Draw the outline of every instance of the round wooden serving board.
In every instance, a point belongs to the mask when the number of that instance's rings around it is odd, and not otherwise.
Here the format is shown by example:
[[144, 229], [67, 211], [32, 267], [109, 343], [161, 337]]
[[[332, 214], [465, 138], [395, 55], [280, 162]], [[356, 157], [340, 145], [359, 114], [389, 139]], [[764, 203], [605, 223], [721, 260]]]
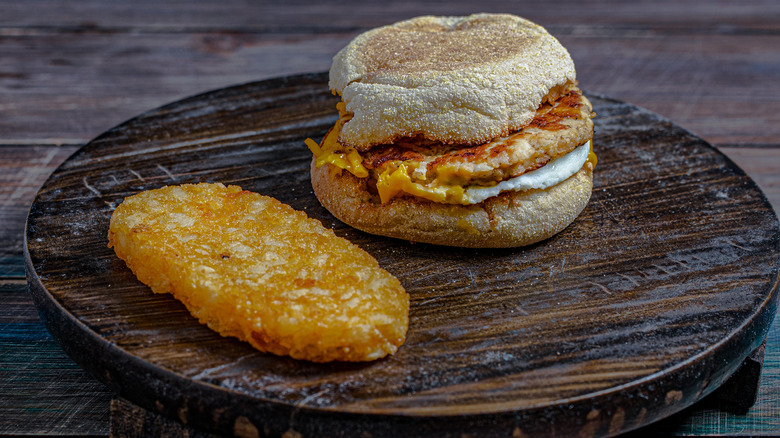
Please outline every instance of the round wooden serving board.
[[[47, 327], [72, 357], [121, 396], [145, 408], [206, 431], [243, 436], [328, 436], [333, 437], [611, 435], [636, 428], [681, 410], [717, 388], [763, 340], [776, 311], [780, 245], [780, 226], [767, 200], [745, 173], [703, 140], [648, 111], [603, 97], [591, 96], [597, 115], [594, 145], [599, 158], [592, 199], [580, 217], [560, 234], [531, 247], [503, 250], [445, 248], [367, 235], [340, 223], [318, 204], [309, 183], [310, 154], [303, 142], [306, 137], [320, 139], [335, 120], [337, 99], [329, 92], [325, 73], [257, 82], [203, 94], [148, 112], [103, 134], [74, 154], [47, 180], [30, 209], [26, 233], [27, 268], [31, 291]], [[398, 277], [412, 298], [407, 341], [393, 357], [367, 364], [314, 364], [260, 353], [238, 340], [223, 338], [201, 325], [172, 296], [152, 294], [107, 247], [107, 227], [112, 210], [127, 196], [160, 186], [194, 182], [221, 182], [275, 197], [319, 220], [376, 257], [382, 266]]]

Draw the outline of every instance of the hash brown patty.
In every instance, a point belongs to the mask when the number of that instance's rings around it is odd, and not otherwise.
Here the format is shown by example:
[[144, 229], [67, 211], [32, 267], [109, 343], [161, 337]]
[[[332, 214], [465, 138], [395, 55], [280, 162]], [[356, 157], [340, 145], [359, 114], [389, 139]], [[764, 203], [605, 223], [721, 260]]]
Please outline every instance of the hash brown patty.
[[141, 281], [157, 293], [170, 293], [184, 304], [193, 316], [222, 335], [242, 339], [261, 351], [317, 362], [374, 360], [395, 352], [404, 340], [408, 325], [409, 298], [398, 280], [382, 268], [372, 256], [347, 240], [337, 236], [318, 221], [272, 198], [243, 190], [239, 187], [204, 183], [167, 187], [143, 192], [125, 199], [112, 214], [108, 236], [109, 244]]

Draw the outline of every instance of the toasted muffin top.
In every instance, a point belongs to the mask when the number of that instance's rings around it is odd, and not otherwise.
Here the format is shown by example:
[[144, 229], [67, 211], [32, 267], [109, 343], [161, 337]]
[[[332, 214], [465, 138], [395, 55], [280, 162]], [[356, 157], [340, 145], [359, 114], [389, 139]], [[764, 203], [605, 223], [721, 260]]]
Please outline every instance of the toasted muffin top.
[[476, 145], [520, 129], [533, 119], [535, 111], [548, 95], [558, 93], [562, 87], [575, 83], [576, 77], [573, 61], [564, 47], [542, 27], [523, 18], [506, 14], [477, 14], [466, 17], [443, 17], [425, 16], [374, 29], [359, 35], [335, 56], [330, 73], [330, 88], [343, 97], [347, 111], [355, 115], [343, 127], [339, 139], [344, 144], [365, 151], [376, 145], [390, 143], [400, 138], [415, 136], [438, 142], [467, 145]]

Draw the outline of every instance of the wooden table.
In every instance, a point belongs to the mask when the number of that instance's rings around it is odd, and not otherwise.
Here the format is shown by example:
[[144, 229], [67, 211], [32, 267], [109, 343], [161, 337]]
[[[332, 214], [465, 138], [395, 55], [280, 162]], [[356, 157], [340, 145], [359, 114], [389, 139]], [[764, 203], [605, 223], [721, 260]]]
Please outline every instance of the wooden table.
[[[410, 2], [295, 2], [282, 5], [206, 0], [199, 2], [129, 2], [28, 0], [24, 2], [0, 1], [0, 289], [0, 435], [108, 435], [112, 393], [74, 364], [48, 335], [27, 292], [23, 256], [23, 230], [28, 207], [50, 172], [82, 145], [100, 133], [137, 114], [190, 95], [236, 84], [297, 73], [327, 71], [332, 55], [359, 31], [419, 14], [461, 15], [477, 11], [471, 2], [453, 1], [427, 5]], [[780, 69], [780, 3], [774, 1], [714, 2], [559, 2], [555, 4], [481, 2], [478, 10], [521, 14], [545, 26], [572, 52], [581, 88], [650, 109], [703, 137], [743, 168], [760, 186], [777, 212], [780, 208], [780, 95], [776, 92]], [[768, 335], [757, 402], [746, 414], [729, 413], [709, 399], [647, 430], [682, 435], [780, 433], [780, 329], [773, 328]]]

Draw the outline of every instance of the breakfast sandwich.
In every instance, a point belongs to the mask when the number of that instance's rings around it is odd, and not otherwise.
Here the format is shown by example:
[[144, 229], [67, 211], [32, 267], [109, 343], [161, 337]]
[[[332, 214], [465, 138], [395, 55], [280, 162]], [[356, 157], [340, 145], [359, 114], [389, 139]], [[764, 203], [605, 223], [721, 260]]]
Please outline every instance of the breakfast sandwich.
[[317, 362], [342, 361], [369, 361], [393, 354], [404, 341], [408, 325], [409, 297], [397, 279], [379, 266], [372, 256], [347, 240], [337, 236], [318, 221], [273, 198], [242, 190], [238, 187], [204, 183], [164, 187], [127, 197], [112, 213], [109, 230], [109, 245], [141, 281], [157, 293], [171, 293], [202, 323], [224, 336], [232, 336], [247, 342], [260, 351]]
[[342, 98], [337, 107], [340, 117], [319, 144], [309, 138], [306, 143], [312, 152], [311, 179], [316, 197], [335, 216], [352, 227], [374, 234], [441, 245], [472, 247], [515, 247], [534, 243], [558, 233], [575, 220], [590, 199], [596, 157], [592, 150], [593, 124], [592, 105], [578, 87], [573, 61], [564, 47], [542, 27], [520, 17], [506, 14], [478, 14], [465, 17], [419, 17], [361, 33], [334, 57], [328, 87]]

